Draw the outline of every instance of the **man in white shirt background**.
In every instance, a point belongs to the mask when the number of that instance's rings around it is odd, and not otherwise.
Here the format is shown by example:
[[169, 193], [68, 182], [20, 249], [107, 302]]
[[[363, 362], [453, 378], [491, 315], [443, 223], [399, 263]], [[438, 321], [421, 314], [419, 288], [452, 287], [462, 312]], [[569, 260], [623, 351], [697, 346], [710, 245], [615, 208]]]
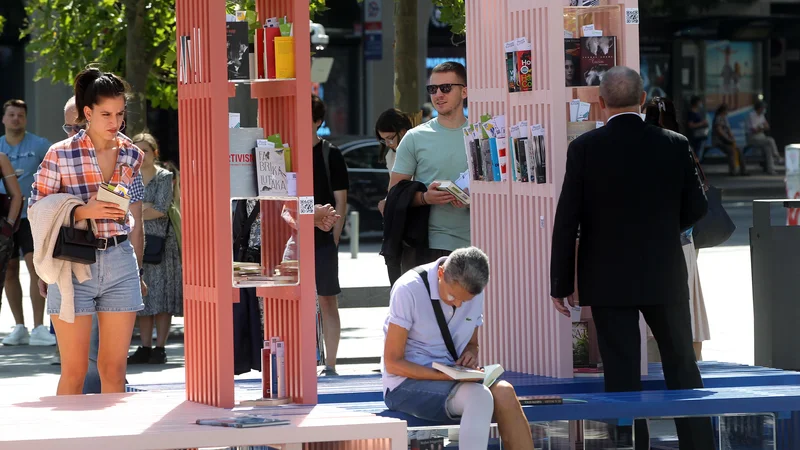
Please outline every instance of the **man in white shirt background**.
[[765, 116], [766, 112], [766, 103], [759, 101], [754, 104], [754, 109], [750, 114], [747, 121], [747, 142], [749, 146], [761, 149], [764, 156], [766, 174], [775, 174], [775, 163], [782, 164], [781, 157], [775, 141], [771, 136], [767, 136], [766, 132], [770, 131], [770, 126]]

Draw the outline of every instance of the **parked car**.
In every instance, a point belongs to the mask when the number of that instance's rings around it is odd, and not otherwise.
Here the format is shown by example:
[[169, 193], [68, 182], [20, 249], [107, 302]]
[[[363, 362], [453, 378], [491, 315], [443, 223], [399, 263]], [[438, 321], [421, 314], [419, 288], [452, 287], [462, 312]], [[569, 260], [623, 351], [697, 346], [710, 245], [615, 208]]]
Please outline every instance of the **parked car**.
[[[383, 218], [377, 207], [379, 201], [386, 197], [390, 175], [384, 163], [379, 162], [380, 156], [380, 146], [374, 137], [364, 136], [340, 136], [327, 139], [341, 150], [348, 168], [349, 181], [348, 200], [348, 214], [353, 211], [359, 211], [359, 234], [360, 238], [381, 237], [383, 230]], [[342, 236], [342, 240], [350, 240], [352, 223], [348, 216]]]

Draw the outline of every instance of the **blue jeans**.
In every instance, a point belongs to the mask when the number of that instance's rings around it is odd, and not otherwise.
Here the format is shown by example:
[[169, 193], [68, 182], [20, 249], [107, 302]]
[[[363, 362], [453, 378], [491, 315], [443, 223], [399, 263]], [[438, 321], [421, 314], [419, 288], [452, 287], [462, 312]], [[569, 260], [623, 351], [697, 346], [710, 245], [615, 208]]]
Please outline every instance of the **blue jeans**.
[[454, 381], [440, 381], [407, 379], [393, 390], [387, 390], [384, 397], [385, 403], [390, 410], [402, 412], [424, 420], [454, 424], [458, 424], [458, 418], [451, 416], [447, 410], [447, 402], [453, 394], [458, 383]]

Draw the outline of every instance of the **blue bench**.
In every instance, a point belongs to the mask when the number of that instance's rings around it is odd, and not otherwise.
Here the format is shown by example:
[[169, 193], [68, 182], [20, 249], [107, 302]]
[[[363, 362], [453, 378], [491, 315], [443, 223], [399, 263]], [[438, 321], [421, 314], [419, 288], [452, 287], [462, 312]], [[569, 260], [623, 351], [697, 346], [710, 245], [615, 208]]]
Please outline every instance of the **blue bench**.
[[[636, 418], [655, 417], [698, 416], [718, 416], [728, 414], [777, 414], [778, 418], [789, 419], [793, 411], [800, 409], [800, 386], [764, 386], [758, 387], [706, 389], [671, 391], [666, 390], [634, 392], [578, 394], [564, 396], [565, 403], [561, 405], [527, 406], [522, 408], [530, 422], [548, 422], [560, 420], [618, 420], [628, 422]], [[384, 402], [356, 402], [352, 403], [338, 403], [334, 406], [354, 411], [366, 412], [386, 417], [396, 418], [407, 421], [409, 428], [435, 427], [457, 423], [439, 423], [418, 419], [403, 413], [388, 410]]]

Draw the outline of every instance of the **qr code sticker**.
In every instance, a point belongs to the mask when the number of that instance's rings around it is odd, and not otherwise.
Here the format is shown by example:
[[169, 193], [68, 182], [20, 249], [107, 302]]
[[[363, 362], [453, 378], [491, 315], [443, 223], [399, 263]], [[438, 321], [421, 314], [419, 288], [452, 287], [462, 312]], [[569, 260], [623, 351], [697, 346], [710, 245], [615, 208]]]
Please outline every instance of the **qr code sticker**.
[[626, 24], [631, 25], [639, 25], [640, 21], [639, 8], [626, 8]]
[[301, 215], [314, 215], [314, 200], [313, 196], [308, 196], [306, 197], [301, 197], [300, 200], [300, 207], [299, 205]]

